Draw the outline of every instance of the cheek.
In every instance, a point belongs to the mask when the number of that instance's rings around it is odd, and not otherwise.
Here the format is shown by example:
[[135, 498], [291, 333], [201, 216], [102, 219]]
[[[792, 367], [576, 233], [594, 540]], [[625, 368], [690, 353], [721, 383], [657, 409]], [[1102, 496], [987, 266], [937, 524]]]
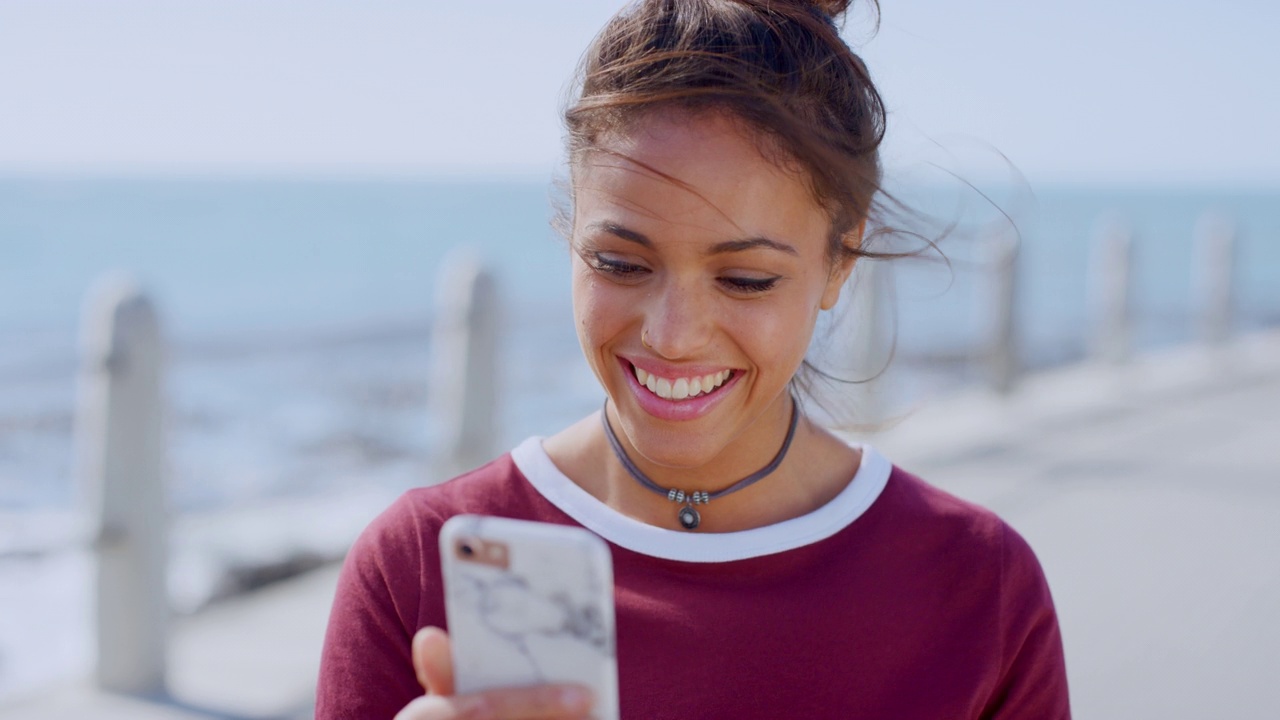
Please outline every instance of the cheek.
[[617, 288], [602, 279], [583, 263], [576, 261], [573, 278], [572, 297], [574, 318], [579, 339], [588, 358], [594, 363], [600, 346], [619, 333], [625, 325], [624, 304], [619, 301]]
[[816, 317], [816, 310], [807, 297], [791, 302], [756, 308], [743, 308], [732, 314], [739, 345], [744, 348], [762, 375], [772, 377], [779, 382], [787, 382], [802, 362], [807, 351]]

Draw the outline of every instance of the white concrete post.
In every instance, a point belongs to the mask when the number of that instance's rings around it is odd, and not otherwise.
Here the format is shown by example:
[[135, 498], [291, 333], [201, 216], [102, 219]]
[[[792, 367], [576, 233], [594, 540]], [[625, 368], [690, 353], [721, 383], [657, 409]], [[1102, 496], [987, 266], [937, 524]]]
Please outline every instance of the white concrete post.
[[1132, 353], [1132, 309], [1133, 235], [1128, 226], [1118, 219], [1112, 218], [1100, 223], [1093, 245], [1090, 272], [1088, 277], [1091, 318], [1091, 354], [1096, 360], [1119, 365], [1129, 360]]
[[1195, 249], [1192, 272], [1193, 310], [1195, 317], [1197, 339], [1209, 345], [1222, 345], [1230, 338], [1233, 321], [1233, 275], [1235, 259], [1236, 228], [1228, 218], [1210, 212], [1202, 217], [1196, 227], [1194, 239]]
[[987, 382], [994, 391], [1003, 395], [1010, 394], [1015, 387], [1020, 369], [1016, 317], [1018, 262], [1021, 240], [1017, 233], [1009, 232], [992, 236], [984, 246], [984, 265], [991, 274], [991, 281], [983, 285], [989, 289], [990, 295], [988, 306], [990, 327], [987, 336], [988, 345], [984, 354]]
[[447, 256], [438, 273], [435, 320], [432, 327], [432, 366], [428, 392], [429, 404], [440, 441], [438, 456], [440, 472], [446, 477], [474, 467], [493, 458], [496, 453], [496, 391], [499, 306], [495, 281], [475, 255], [465, 250]]
[[77, 476], [97, 525], [96, 628], [97, 632], [96, 681], [103, 690], [140, 695], [155, 695], [165, 691], [168, 606], [166, 581], [167, 529], [163, 429], [163, 346], [157, 315], [151, 302], [128, 278], [107, 278], [89, 293], [82, 319], [82, 361], [76, 422]]

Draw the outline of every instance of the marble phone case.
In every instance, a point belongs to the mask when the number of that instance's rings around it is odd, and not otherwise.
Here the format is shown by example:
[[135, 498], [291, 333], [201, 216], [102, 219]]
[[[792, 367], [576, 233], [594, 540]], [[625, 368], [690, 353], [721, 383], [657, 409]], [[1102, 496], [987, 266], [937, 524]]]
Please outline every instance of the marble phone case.
[[441, 530], [440, 543], [448, 625], [453, 647], [456, 692], [462, 693], [491, 688], [569, 682], [592, 688], [596, 699], [594, 718], [616, 720], [618, 712], [612, 569], [610, 553], [603, 540], [582, 528], [476, 515], [462, 515], [449, 519]]

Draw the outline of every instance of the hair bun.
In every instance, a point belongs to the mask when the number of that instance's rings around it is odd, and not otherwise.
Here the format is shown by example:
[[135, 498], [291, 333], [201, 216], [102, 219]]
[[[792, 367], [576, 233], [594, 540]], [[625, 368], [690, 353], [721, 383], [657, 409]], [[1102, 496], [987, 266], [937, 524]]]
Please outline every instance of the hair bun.
[[805, 4], [814, 7], [832, 19], [838, 19], [847, 12], [853, 0], [809, 0]]

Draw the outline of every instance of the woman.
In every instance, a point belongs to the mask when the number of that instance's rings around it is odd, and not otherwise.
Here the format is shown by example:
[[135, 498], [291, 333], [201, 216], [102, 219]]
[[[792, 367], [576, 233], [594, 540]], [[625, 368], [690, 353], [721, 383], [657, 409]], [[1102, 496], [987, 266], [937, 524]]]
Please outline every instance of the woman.
[[590, 699], [577, 687], [542, 687], [453, 695], [436, 538], [442, 522], [456, 513], [478, 513], [585, 526], [609, 541], [614, 562], [620, 690], [623, 717], [1059, 718], [1068, 716], [1061, 640], [1046, 583], [1030, 548], [1000, 520], [896, 468], [869, 447], [851, 447], [806, 417], [793, 392], [819, 313], [833, 307], [858, 258], [877, 255], [868, 243], [886, 230], [876, 216], [883, 109], [864, 66], [839, 38], [834, 20], [849, 3], [766, 0], [641, 0], [610, 21], [584, 59], [581, 93], [567, 112], [572, 213], [568, 223], [575, 319], [583, 351], [608, 396], [602, 411], [546, 439], [531, 439], [489, 465], [440, 486], [410, 491], [369, 527], [346, 560], [326, 640], [316, 714], [322, 718], [564, 718], [589, 716]]

